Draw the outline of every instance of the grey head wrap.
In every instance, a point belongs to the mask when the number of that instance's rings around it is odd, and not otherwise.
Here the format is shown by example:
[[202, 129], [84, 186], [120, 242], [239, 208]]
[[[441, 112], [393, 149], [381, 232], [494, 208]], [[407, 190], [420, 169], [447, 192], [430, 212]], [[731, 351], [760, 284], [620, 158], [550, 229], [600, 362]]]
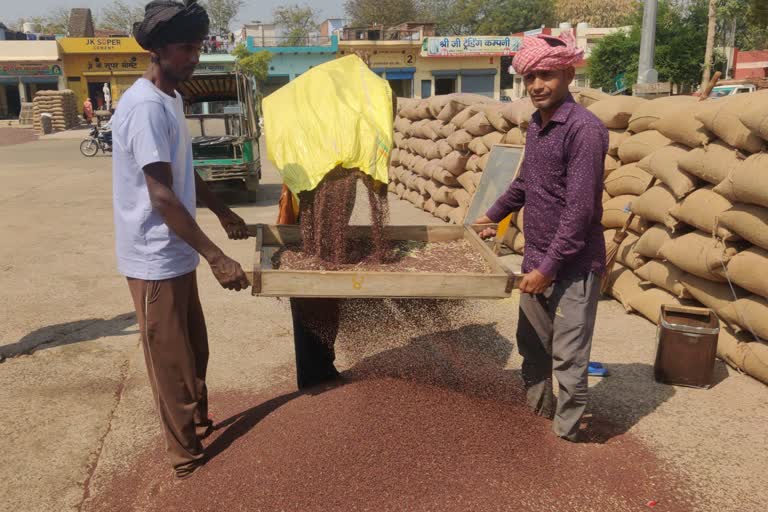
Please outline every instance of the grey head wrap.
[[154, 0], [146, 5], [144, 20], [133, 25], [133, 34], [140, 46], [147, 50], [160, 48], [171, 43], [181, 43], [201, 41], [208, 35], [209, 27], [209, 18], [205, 9], [197, 3], [197, 0], [186, 0], [182, 3], [174, 0]]

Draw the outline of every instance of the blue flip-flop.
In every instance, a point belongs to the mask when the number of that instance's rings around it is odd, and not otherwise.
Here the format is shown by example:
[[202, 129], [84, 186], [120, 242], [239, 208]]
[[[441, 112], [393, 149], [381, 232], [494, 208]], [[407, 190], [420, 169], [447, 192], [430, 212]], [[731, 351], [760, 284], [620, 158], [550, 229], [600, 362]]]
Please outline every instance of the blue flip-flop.
[[588, 367], [588, 376], [604, 377], [608, 376], [608, 370], [603, 367], [602, 363], [590, 361]]

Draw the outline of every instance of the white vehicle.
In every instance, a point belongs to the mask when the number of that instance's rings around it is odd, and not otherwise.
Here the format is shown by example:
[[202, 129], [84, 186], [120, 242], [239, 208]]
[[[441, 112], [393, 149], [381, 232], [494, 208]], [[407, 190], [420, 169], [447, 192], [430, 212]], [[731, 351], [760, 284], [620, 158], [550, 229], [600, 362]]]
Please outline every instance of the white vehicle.
[[712, 99], [733, 95], [753, 92], [757, 90], [757, 88], [754, 84], [748, 83], [743, 84], [739, 84], [721, 85], [715, 86], [709, 96]]

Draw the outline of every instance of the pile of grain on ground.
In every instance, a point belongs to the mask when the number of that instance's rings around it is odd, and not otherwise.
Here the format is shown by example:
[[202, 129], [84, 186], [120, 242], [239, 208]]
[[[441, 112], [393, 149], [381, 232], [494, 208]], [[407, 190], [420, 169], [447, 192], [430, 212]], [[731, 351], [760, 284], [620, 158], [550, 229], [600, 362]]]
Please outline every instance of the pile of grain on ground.
[[60, 131], [69, 129], [79, 125], [79, 120], [76, 99], [76, 97], [73, 91], [67, 89], [56, 91], [38, 91], [33, 101], [34, 107], [33, 125], [36, 131], [42, 132], [41, 119], [41, 114], [50, 114], [52, 117], [52, 125], [53, 131]]
[[288, 246], [275, 253], [273, 260], [274, 267], [286, 270], [324, 270], [349, 271], [406, 272], [465, 273], [490, 273], [490, 268], [485, 259], [464, 239], [446, 242], [387, 241], [382, 255], [377, 253], [369, 241], [350, 240], [350, 249], [342, 260], [331, 262], [307, 253], [299, 247]]
[[23, 128], [0, 127], [0, 146], [19, 144], [37, 140], [38, 136], [34, 130]]

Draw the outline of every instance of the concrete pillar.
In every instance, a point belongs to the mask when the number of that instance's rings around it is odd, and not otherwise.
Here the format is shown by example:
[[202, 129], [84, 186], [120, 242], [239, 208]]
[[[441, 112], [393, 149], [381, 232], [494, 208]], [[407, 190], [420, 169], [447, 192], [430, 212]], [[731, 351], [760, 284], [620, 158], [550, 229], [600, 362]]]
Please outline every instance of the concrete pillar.
[[637, 84], [643, 84], [654, 83], [658, 82], [658, 72], [654, 69], [655, 41], [656, 25], [658, 5], [658, 0], [645, 0], [642, 31], [638, 76]]
[[18, 88], [20, 100], [22, 103], [30, 101], [27, 98], [25, 85], [23, 83], [21, 78], [19, 78], [18, 81]]

